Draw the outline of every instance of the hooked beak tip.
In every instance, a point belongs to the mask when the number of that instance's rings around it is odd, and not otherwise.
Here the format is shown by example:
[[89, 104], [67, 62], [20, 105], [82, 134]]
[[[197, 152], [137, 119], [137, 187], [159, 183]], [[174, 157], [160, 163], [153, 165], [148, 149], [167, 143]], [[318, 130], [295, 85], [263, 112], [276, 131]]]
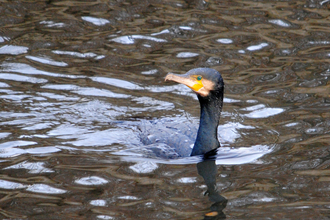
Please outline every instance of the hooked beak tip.
[[165, 83], [167, 81], [171, 81], [173, 78], [173, 74], [172, 73], [168, 73], [165, 78]]

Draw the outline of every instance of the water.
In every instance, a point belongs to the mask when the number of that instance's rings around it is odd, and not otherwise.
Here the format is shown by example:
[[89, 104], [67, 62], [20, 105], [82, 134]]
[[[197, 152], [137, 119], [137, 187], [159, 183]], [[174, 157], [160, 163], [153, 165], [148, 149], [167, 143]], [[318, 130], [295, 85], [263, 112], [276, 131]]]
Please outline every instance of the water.
[[[330, 105], [328, 80], [330, 73], [329, 1], [164, 1], [95, 1], [73, 2], [67, 1], [33, 2], [2, 2], [0, 9], [0, 169], [1, 219], [245, 219], [326, 219], [330, 218], [329, 181]], [[211, 67], [221, 72], [226, 84], [224, 108], [219, 128], [220, 139], [223, 146], [215, 163], [209, 161], [201, 163], [198, 157], [165, 160], [145, 157], [129, 150], [142, 146], [135, 125], [144, 121], [157, 121], [161, 125], [167, 123], [198, 124], [199, 105], [194, 93], [182, 85], [164, 82], [167, 72], [182, 73], [196, 67]]]

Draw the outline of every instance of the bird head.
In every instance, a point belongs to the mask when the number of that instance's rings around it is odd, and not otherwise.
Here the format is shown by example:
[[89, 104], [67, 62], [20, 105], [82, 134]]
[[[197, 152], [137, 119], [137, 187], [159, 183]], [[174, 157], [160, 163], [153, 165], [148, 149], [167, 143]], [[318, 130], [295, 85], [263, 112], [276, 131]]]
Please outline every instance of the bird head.
[[170, 73], [165, 77], [165, 81], [173, 81], [187, 86], [200, 96], [205, 97], [209, 96], [210, 94], [218, 91], [223, 92], [224, 84], [221, 74], [217, 71], [213, 69], [209, 68], [195, 68], [182, 75], [181, 75]]

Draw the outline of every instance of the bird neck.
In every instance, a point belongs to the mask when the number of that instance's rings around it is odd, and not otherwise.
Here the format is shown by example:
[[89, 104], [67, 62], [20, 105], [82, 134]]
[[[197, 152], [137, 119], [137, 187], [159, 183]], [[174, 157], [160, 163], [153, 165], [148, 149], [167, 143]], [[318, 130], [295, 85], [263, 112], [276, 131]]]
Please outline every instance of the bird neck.
[[198, 96], [201, 108], [200, 117], [200, 122], [196, 140], [192, 151], [191, 156], [198, 155], [203, 155], [208, 152], [217, 148], [220, 147], [220, 144], [217, 137], [217, 129], [219, 122], [222, 108], [223, 98], [223, 94], [216, 95], [211, 93], [208, 97], [204, 97]]

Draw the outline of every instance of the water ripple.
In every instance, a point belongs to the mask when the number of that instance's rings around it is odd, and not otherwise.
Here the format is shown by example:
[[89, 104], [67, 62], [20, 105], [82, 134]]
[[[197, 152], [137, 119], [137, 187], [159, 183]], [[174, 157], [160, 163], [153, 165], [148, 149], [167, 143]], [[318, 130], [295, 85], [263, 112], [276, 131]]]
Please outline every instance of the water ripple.
[[66, 190], [61, 189], [49, 186], [50, 185], [42, 184], [34, 184], [27, 187], [26, 190], [31, 192], [47, 194], [63, 194], [67, 192]]
[[92, 17], [88, 16], [82, 16], [81, 18], [85, 21], [92, 23], [95, 25], [100, 26], [106, 25], [106, 24], [110, 23], [107, 19], [99, 18]]
[[9, 45], [5, 45], [0, 48], [0, 54], [4, 54], [17, 55], [27, 53], [29, 48], [28, 47], [20, 46]]
[[269, 23], [275, 24], [282, 27], [291, 27], [292, 25], [287, 21], [286, 21], [279, 19], [271, 19], [270, 18]]
[[58, 85], [52, 84], [48, 84], [41, 87], [46, 89], [63, 90], [67, 90], [73, 93], [75, 93], [84, 96], [98, 96], [114, 98], [128, 98], [131, 96], [130, 95], [115, 93], [105, 89], [101, 89], [90, 87], [82, 87], [75, 85], [64, 84]]
[[100, 177], [96, 176], [89, 176], [91, 177], [86, 177], [75, 180], [75, 183], [82, 185], [102, 185], [108, 183], [108, 181]]
[[24, 169], [28, 170], [28, 173], [34, 174], [47, 173], [51, 173], [55, 172], [55, 171], [46, 167], [45, 168], [46, 164], [43, 162], [31, 162], [23, 161], [25, 162], [18, 163], [14, 165], [10, 166], [4, 168], [4, 170], [11, 169]]
[[63, 67], [68, 66], [68, 64], [64, 62], [61, 62], [55, 61], [49, 58], [38, 57], [32, 56], [26, 56], [26, 58], [40, 63], [50, 65], [56, 66], [60, 66]]
[[83, 76], [70, 75], [55, 73], [53, 73], [42, 70], [39, 70], [29, 65], [21, 63], [3, 63], [0, 65], [4, 71], [15, 72], [24, 74], [37, 75], [42, 75], [55, 77], [62, 78], [60, 77], [67, 78], [86, 78]]
[[20, 189], [25, 188], [27, 187], [22, 184], [9, 181], [5, 180], [1, 180], [0, 178], [0, 188], [5, 189]]
[[49, 81], [45, 79], [43, 79], [33, 77], [29, 77], [16, 74], [10, 73], [0, 73], [0, 79], [6, 80], [10, 80], [23, 82], [36, 83], [45, 83]]
[[261, 108], [263, 109], [259, 109], [247, 114], [245, 114], [246, 117], [251, 118], [265, 118], [279, 114], [285, 111], [281, 108]]
[[247, 50], [251, 51], [255, 51], [260, 50], [268, 46], [270, 44], [266, 43], [259, 43], [261, 44], [253, 45], [252, 45], [246, 48]]
[[143, 90], [143, 88], [135, 84], [124, 80], [111, 78], [103, 77], [91, 77], [92, 80], [100, 83], [104, 83], [108, 85], [115, 86], [121, 88], [132, 90]]
[[123, 36], [114, 38], [109, 41], [111, 41], [122, 44], [134, 44], [136, 39], [139, 39], [153, 41], [160, 43], [163, 43], [168, 41], [163, 39], [148, 36], [140, 35], [130, 35], [128, 36]]

